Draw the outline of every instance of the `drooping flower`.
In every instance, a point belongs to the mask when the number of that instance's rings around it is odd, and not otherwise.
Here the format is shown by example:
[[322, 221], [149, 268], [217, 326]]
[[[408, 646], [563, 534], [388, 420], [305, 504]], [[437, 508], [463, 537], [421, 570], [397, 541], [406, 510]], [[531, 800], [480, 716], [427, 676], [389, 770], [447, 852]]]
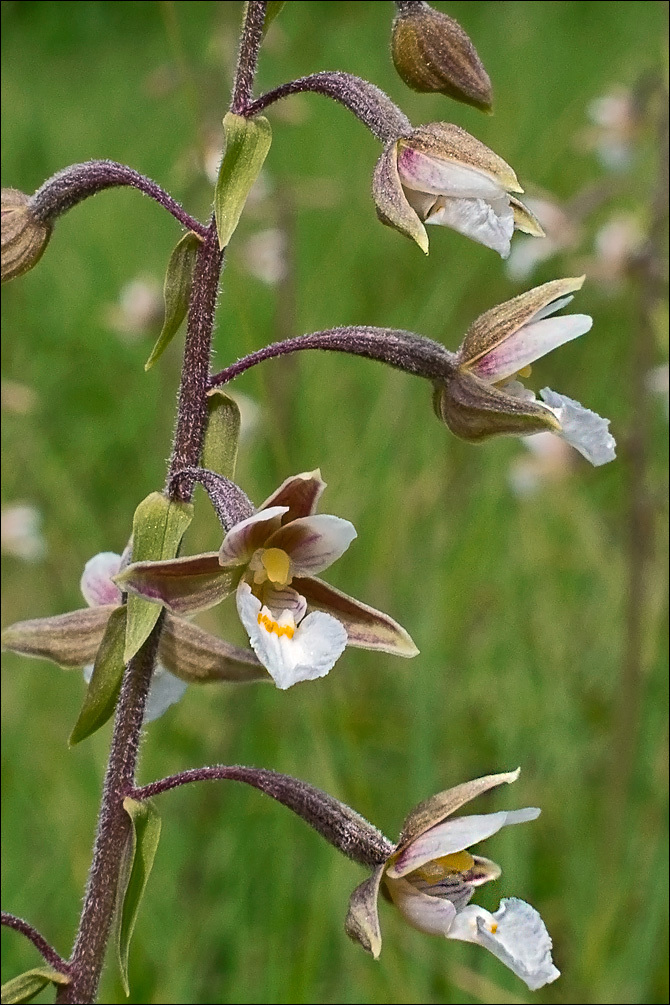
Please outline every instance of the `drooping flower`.
[[516, 898], [505, 898], [495, 913], [469, 903], [477, 887], [499, 877], [501, 870], [496, 864], [467, 849], [496, 833], [503, 827], [533, 820], [539, 816], [541, 810], [534, 808], [458, 817], [452, 815], [477, 796], [499, 785], [516, 781], [518, 771], [483, 777], [445, 791], [418, 805], [406, 818], [399, 841], [391, 853], [351, 895], [346, 925], [347, 933], [376, 958], [380, 955], [382, 942], [378, 911], [378, 895], [383, 890], [412, 926], [424, 932], [479, 944], [494, 954], [534, 991], [561, 976], [551, 958], [551, 939], [538, 912], [525, 902]]
[[509, 257], [513, 233], [516, 229], [540, 238], [544, 233], [537, 219], [517, 197], [523, 190], [512, 168], [491, 150], [464, 130], [453, 124], [439, 122], [422, 126], [388, 144], [378, 162], [373, 179], [373, 194], [380, 220], [415, 240], [427, 254], [429, 241], [423, 224], [446, 226], [496, 251], [504, 258]]
[[547, 283], [490, 310], [476, 320], [470, 328], [456, 356], [456, 367], [450, 379], [436, 388], [435, 404], [437, 413], [457, 436], [475, 441], [499, 434], [525, 435], [547, 429], [559, 435], [596, 467], [615, 458], [615, 441], [609, 430], [609, 422], [572, 399], [547, 388], [540, 390], [541, 401], [517, 378], [529, 376], [531, 364], [552, 350], [590, 330], [593, 321], [589, 315], [554, 315], [573, 300], [573, 294], [582, 287], [584, 276]]
[[[315, 511], [325, 485], [318, 470], [289, 477], [256, 511], [236, 486], [211, 472], [199, 472], [225, 527], [229, 527], [219, 552], [165, 561], [132, 564], [116, 581], [124, 588], [161, 603], [176, 613], [190, 613], [216, 605], [235, 589], [238, 613], [257, 657], [281, 689], [326, 675], [348, 645], [411, 657], [419, 652], [406, 631], [391, 618], [330, 586], [316, 576], [339, 558], [357, 535], [351, 522]], [[234, 500], [235, 520], [228, 519], [232, 504], [224, 499]]]

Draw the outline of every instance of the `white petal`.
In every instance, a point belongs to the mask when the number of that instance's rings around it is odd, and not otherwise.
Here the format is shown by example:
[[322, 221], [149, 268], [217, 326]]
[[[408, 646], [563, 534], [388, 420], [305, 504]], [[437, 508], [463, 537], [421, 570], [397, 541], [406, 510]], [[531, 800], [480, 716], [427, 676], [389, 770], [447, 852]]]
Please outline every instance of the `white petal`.
[[490, 951], [526, 983], [530, 990], [536, 990], [557, 979], [561, 975], [553, 963], [551, 955], [552, 941], [538, 912], [528, 904], [515, 898], [503, 899], [498, 910], [493, 915], [483, 909], [473, 905], [465, 908], [457, 915], [446, 937], [480, 944]]
[[504, 197], [491, 202], [482, 199], [448, 198], [439, 201], [435, 210], [425, 223], [446, 226], [499, 253], [502, 258], [507, 258], [510, 252], [512, 235], [514, 231], [514, 216], [508, 199]]
[[[157, 663], [146, 704], [143, 720], [145, 724], [158, 718], [173, 704], [179, 701], [187, 688], [187, 684], [167, 670], [161, 664]], [[83, 674], [86, 684], [90, 683], [93, 671], [93, 663], [83, 667]]]
[[430, 934], [447, 936], [456, 917], [456, 909], [453, 903], [448, 899], [429, 895], [418, 891], [409, 881], [400, 879], [391, 881], [387, 880], [386, 887], [393, 901], [403, 916], [412, 926], [421, 931]]
[[155, 670], [145, 708], [144, 723], [152, 721], [158, 718], [172, 705], [179, 701], [186, 691], [187, 683], [174, 675], [158, 663]]
[[508, 378], [561, 345], [588, 332], [592, 326], [592, 318], [586, 315], [576, 314], [541, 319], [525, 325], [479, 359], [471, 368], [476, 375], [487, 382], [496, 383]]
[[553, 410], [561, 424], [562, 430], [559, 435], [569, 444], [577, 450], [594, 466], [600, 466], [613, 460], [616, 455], [615, 448], [616, 442], [609, 430], [609, 420], [586, 408], [577, 401], [553, 391], [547, 387], [539, 391], [543, 401]]
[[526, 808], [513, 811], [502, 811], [488, 814], [449, 818], [416, 838], [387, 870], [388, 877], [402, 877], [435, 859], [464, 850], [498, 832], [502, 827], [534, 820], [541, 814], [539, 808]]
[[275, 506], [258, 512], [235, 525], [229, 530], [224, 539], [219, 554], [219, 561], [222, 566], [234, 566], [246, 564], [258, 548], [263, 546], [268, 537], [280, 526], [282, 516], [288, 512], [289, 506]]
[[530, 324], [552, 315], [570, 304], [574, 299], [574, 294], [570, 294], [553, 301], [542, 308], [533, 315], [526, 324]]
[[291, 576], [311, 576], [327, 568], [343, 554], [357, 535], [355, 528], [349, 521], [330, 515], [314, 515], [294, 520], [281, 527], [266, 541], [265, 548], [280, 548], [289, 555]]
[[[260, 602], [252, 593], [248, 584], [241, 582], [237, 592], [237, 605], [240, 618], [249, 636], [250, 642], [259, 660], [266, 667], [279, 689], [285, 689], [300, 681], [314, 679], [326, 675], [344, 650], [347, 640], [346, 630], [336, 619], [322, 612], [312, 612], [297, 627], [292, 638], [269, 631], [258, 621], [259, 614], [263, 613]], [[275, 619], [281, 624], [287, 622], [291, 615], [287, 612], [288, 617]]]
[[108, 552], [103, 552], [96, 555], [86, 563], [80, 582], [81, 592], [88, 605], [94, 607], [112, 604], [119, 604], [121, 600], [121, 591], [112, 581], [112, 577], [116, 575], [120, 569], [122, 557], [116, 553]]
[[398, 156], [398, 172], [402, 185], [421, 192], [466, 198], [497, 199], [504, 191], [503, 186], [489, 175], [473, 168], [453, 161], [435, 158], [405, 146]]

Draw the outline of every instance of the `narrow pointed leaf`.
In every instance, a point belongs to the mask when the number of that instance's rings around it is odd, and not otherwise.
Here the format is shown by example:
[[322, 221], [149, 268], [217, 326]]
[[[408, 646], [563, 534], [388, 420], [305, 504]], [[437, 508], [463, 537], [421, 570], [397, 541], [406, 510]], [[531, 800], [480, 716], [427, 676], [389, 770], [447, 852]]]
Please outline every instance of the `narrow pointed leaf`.
[[208, 394], [207, 404], [208, 410], [208, 421], [204, 442], [201, 462], [201, 466], [233, 480], [236, 465], [240, 428], [240, 413], [236, 402], [221, 390], [215, 389]]
[[[182, 538], [192, 519], [193, 513], [193, 504], [170, 501], [162, 493], [155, 492], [146, 497], [138, 506], [133, 519], [133, 562], [157, 561], [171, 559], [176, 556]], [[126, 663], [134, 656], [149, 636], [160, 614], [161, 605], [131, 594], [128, 598], [126, 644], [124, 658]]]
[[285, 4], [285, 0], [270, 0], [266, 5], [266, 10], [263, 28], [263, 35], [266, 34], [272, 22], [280, 13]]
[[224, 153], [215, 189], [214, 208], [220, 249], [226, 247], [237, 226], [249, 193], [260, 172], [271, 143], [271, 129], [269, 121], [263, 115], [249, 119], [228, 112], [223, 121], [225, 144]]
[[132, 564], [114, 580], [126, 592], [163, 605], [176, 614], [192, 614], [216, 605], [228, 596], [236, 588], [244, 568], [222, 568], [219, 562], [219, 552], [201, 554], [160, 562], [141, 562]]
[[126, 995], [130, 994], [128, 982], [128, 961], [130, 944], [141, 902], [153, 864], [159, 840], [161, 828], [161, 821], [157, 812], [149, 801], [139, 802], [128, 797], [123, 802], [124, 808], [130, 817], [132, 826], [125, 852], [125, 859], [120, 873], [118, 897], [117, 956], [120, 969], [122, 982]]
[[94, 667], [82, 708], [69, 740], [71, 746], [76, 744], [96, 731], [109, 719], [114, 710], [120, 689], [126, 662], [124, 658], [124, 648], [126, 632], [126, 607], [119, 607], [114, 609], [109, 617], [105, 633], [96, 655]]
[[71, 978], [49, 967], [42, 967], [30, 970], [16, 977], [2, 985], [1, 992], [1, 999], [2, 1005], [16, 1005], [30, 1001], [51, 982], [57, 987], [66, 985], [71, 982]]
[[2, 648], [27, 656], [51, 661], [64, 668], [80, 668], [93, 662], [104, 635], [110, 615], [116, 609], [113, 604], [91, 608], [87, 608], [52, 617], [23, 621], [10, 626], [2, 633]]
[[162, 330], [149, 358], [145, 365], [145, 370], [149, 370], [163, 353], [177, 332], [187, 313], [197, 252], [202, 239], [192, 232], [188, 232], [183, 236], [174, 249], [169, 260], [164, 283], [164, 320]]
[[190, 683], [202, 683], [212, 681], [224, 681], [242, 683], [272, 680], [267, 671], [259, 662], [252, 650], [236, 646], [181, 618], [167, 616], [159, 648], [159, 660], [172, 674]]

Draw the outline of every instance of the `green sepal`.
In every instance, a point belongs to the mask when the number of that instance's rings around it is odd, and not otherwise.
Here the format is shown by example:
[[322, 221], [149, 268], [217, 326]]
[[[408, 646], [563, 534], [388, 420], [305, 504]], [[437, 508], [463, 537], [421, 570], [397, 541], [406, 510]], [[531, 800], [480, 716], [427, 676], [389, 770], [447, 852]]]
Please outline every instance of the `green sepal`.
[[269, 121], [264, 117], [247, 118], [228, 112], [223, 120], [225, 147], [214, 194], [214, 210], [220, 249], [226, 248], [237, 226], [249, 193], [259, 174], [271, 144], [271, 129]]
[[269, 0], [266, 6], [265, 18], [263, 28], [263, 35], [265, 36], [271, 24], [280, 13], [285, 4], [285, 0]]
[[[156, 561], [172, 559], [176, 557], [181, 540], [193, 517], [193, 504], [168, 500], [162, 493], [154, 492], [145, 498], [136, 509], [133, 521], [133, 562]], [[132, 594], [128, 596], [126, 638], [124, 657], [126, 663], [135, 655], [147, 639], [156, 623], [160, 613], [161, 605]]]
[[177, 332], [187, 313], [191, 290], [196, 257], [201, 240], [194, 232], [188, 232], [178, 242], [170, 257], [164, 282], [164, 319], [161, 332], [148, 360], [145, 364], [145, 371], [149, 370], [159, 358], [170, 343]]
[[96, 655], [93, 672], [79, 716], [70, 736], [69, 745], [73, 746], [89, 736], [102, 726], [114, 712], [125, 668], [124, 649], [126, 634], [126, 607], [118, 607], [110, 614], [103, 638]]
[[138, 802], [127, 796], [123, 802], [123, 807], [130, 817], [132, 826], [125, 849], [123, 862], [119, 877], [118, 898], [117, 902], [118, 916], [116, 938], [117, 958], [120, 970], [122, 985], [127, 996], [130, 992], [128, 981], [128, 966], [129, 948], [141, 902], [153, 864], [159, 840], [161, 828], [161, 821], [157, 812], [149, 801]]
[[1, 999], [2, 1005], [16, 1005], [30, 1001], [50, 983], [60, 987], [71, 983], [70, 977], [50, 967], [40, 967], [28, 971], [6, 982], [1, 989]]
[[202, 466], [233, 481], [236, 465], [240, 427], [240, 413], [237, 403], [220, 389], [213, 389], [207, 396], [208, 420], [202, 454]]

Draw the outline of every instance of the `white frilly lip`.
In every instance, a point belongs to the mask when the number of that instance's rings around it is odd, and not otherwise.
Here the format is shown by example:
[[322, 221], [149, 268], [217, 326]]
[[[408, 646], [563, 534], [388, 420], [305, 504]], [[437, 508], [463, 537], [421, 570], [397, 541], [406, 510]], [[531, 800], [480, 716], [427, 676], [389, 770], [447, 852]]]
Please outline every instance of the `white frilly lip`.
[[[251, 587], [241, 580], [236, 594], [238, 613], [249, 636], [251, 645], [260, 661], [266, 668], [280, 689], [286, 689], [296, 683], [325, 676], [339, 658], [347, 643], [347, 631], [333, 616], [317, 611], [311, 613], [297, 624], [289, 609], [276, 618], [268, 608], [263, 608], [259, 599], [252, 594]], [[287, 626], [294, 628], [292, 637], [267, 630], [264, 625], [259, 624], [259, 615], [264, 615], [276, 621], [280, 627]]]
[[609, 430], [609, 421], [583, 406], [578, 402], [549, 388], [545, 388], [540, 391], [540, 396], [547, 406], [553, 411], [561, 425], [560, 436], [571, 446], [577, 450], [594, 466], [600, 466], [614, 460], [616, 456], [616, 442]]
[[424, 223], [448, 227], [484, 246], [496, 251], [504, 259], [508, 258], [511, 250], [511, 241], [514, 231], [514, 216], [508, 195], [504, 194], [492, 199], [451, 197], [438, 199]]
[[477, 943], [490, 951], [534, 991], [554, 981], [560, 976], [560, 971], [554, 965], [551, 954], [552, 942], [540, 915], [535, 909], [523, 901], [515, 898], [503, 899], [499, 908], [494, 914], [474, 905], [467, 906], [456, 915], [447, 934], [448, 938]]

